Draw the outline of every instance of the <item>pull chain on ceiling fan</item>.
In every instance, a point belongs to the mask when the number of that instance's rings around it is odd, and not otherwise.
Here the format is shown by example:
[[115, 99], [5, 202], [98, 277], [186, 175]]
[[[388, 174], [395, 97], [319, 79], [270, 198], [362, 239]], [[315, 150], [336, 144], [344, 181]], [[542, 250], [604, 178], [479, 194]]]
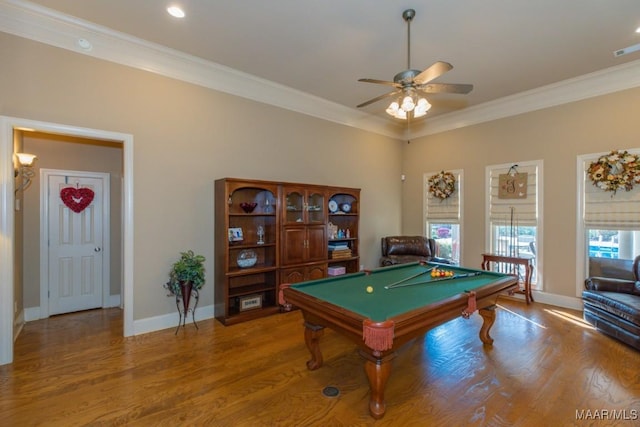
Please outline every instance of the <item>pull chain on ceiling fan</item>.
[[424, 116], [432, 106], [422, 94], [432, 94], [443, 93], [466, 94], [473, 90], [473, 85], [467, 84], [429, 83], [434, 79], [451, 70], [453, 66], [446, 62], [438, 61], [423, 71], [411, 69], [411, 49], [410, 30], [411, 22], [415, 16], [415, 10], [408, 9], [403, 12], [402, 17], [407, 23], [407, 69], [395, 75], [393, 82], [374, 79], [363, 78], [357, 81], [394, 86], [396, 90], [376, 97], [357, 106], [359, 108], [366, 106], [386, 98], [397, 97], [385, 111], [390, 115], [396, 118], [405, 120]]

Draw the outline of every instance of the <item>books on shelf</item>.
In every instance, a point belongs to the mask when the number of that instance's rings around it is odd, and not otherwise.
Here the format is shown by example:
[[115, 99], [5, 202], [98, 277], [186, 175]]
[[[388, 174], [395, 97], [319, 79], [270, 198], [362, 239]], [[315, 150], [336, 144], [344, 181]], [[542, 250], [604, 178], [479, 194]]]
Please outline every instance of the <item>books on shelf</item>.
[[329, 250], [329, 254], [331, 259], [344, 258], [348, 258], [352, 256], [352, 252], [350, 248], [347, 246], [348, 247], [344, 247], [332, 248], [330, 245]]
[[332, 242], [328, 244], [329, 251], [330, 250], [334, 250], [349, 249], [349, 247], [347, 243], [345, 242]]

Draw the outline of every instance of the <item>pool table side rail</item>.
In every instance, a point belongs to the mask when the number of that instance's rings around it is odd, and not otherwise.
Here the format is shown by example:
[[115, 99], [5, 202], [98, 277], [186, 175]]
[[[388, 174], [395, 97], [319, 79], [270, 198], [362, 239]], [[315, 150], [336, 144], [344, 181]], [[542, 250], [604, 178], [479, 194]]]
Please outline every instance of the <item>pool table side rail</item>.
[[[461, 293], [425, 307], [405, 313], [394, 318], [396, 330], [402, 331], [401, 335], [396, 337], [397, 343], [394, 339], [394, 347], [399, 346], [421, 334], [435, 327], [462, 316], [468, 305], [469, 294]], [[517, 289], [518, 285], [517, 278], [510, 276], [502, 278], [498, 281], [474, 290], [476, 302], [477, 311], [484, 308], [494, 305], [501, 294], [508, 294]]]
[[312, 325], [327, 327], [341, 333], [357, 343], [362, 342], [363, 347], [362, 333], [363, 323], [366, 317], [345, 309], [341, 307], [307, 294], [296, 289], [286, 287], [283, 291], [285, 300], [302, 311], [303, 317], [306, 322]]
[[[305, 321], [312, 325], [327, 327], [342, 333], [357, 343], [361, 347], [371, 351], [366, 345], [362, 337], [365, 317], [329, 302], [310, 295], [293, 288], [287, 288], [283, 290], [286, 301], [302, 310]], [[444, 323], [462, 315], [468, 304], [468, 294], [461, 293], [432, 304], [402, 314], [389, 319], [394, 321], [394, 334], [393, 347], [382, 354], [391, 352], [408, 341], [436, 326]], [[499, 295], [516, 289], [518, 285], [515, 277], [502, 275], [500, 279], [488, 285], [475, 289], [477, 309], [479, 310], [494, 304]]]

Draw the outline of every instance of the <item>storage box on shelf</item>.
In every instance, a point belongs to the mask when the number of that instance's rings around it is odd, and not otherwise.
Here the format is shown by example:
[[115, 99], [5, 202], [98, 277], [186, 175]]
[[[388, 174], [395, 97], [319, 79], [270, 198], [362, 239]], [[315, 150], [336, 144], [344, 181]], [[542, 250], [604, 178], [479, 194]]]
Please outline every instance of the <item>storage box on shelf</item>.
[[341, 275], [346, 274], [346, 268], [342, 266], [333, 266], [328, 268], [328, 275], [331, 276], [337, 276]]
[[333, 271], [354, 272], [359, 270], [358, 235], [359, 207], [359, 189], [229, 178], [223, 178], [215, 181], [215, 317], [226, 325], [231, 324], [278, 312], [278, 292], [280, 283], [293, 283], [326, 277], [330, 266]]

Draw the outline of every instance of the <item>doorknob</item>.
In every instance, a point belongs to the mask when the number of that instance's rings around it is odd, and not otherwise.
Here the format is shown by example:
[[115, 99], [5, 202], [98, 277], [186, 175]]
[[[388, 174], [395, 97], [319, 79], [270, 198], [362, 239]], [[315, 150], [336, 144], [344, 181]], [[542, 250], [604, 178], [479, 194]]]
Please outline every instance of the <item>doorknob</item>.
[[97, 247], [95, 248], [94, 249], [95, 252], [100, 252], [101, 250], [101, 248]]

